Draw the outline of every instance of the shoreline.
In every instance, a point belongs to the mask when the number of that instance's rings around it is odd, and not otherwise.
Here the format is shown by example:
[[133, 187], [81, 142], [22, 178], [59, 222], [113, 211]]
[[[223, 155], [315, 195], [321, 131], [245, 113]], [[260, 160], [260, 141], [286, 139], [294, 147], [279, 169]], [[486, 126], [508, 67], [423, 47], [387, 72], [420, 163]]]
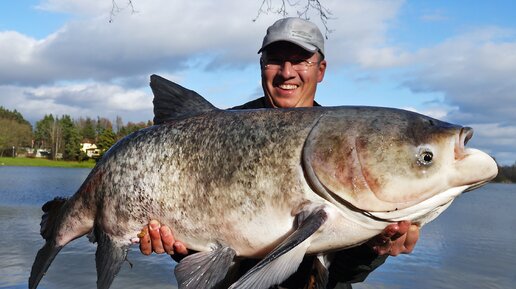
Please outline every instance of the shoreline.
[[0, 157], [0, 167], [5, 166], [19, 166], [42, 167], [51, 167], [74, 168], [93, 168], [96, 164], [94, 160], [90, 160], [82, 162], [73, 161], [55, 160], [57, 161], [46, 159], [35, 158], [17, 157], [14, 158], [10, 157]]

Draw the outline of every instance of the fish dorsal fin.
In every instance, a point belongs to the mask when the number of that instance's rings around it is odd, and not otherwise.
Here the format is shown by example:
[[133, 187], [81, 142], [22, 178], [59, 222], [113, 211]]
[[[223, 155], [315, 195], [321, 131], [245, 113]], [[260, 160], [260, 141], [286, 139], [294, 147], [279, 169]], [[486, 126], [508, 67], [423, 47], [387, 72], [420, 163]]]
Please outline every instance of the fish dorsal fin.
[[150, 78], [150, 85], [154, 95], [153, 103], [154, 105], [154, 124], [160, 124], [170, 120], [189, 116], [218, 109], [200, 95], [194, 91], [190, 90], [162, 77], [154, 74]]

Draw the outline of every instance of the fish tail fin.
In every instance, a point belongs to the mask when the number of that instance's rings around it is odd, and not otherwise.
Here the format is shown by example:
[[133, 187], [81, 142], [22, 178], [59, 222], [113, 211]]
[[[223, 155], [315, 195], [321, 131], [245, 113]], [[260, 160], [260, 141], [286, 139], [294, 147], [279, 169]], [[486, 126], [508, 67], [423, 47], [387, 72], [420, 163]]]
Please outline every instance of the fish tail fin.
[[[42, 209], [44, 213], [41, 222], [40, 234], [46, 241], [44, 245], [38, 252], [32, 267], [29, 279], [29, 288], [36, 288], [56, 256], [63, 247], [71, 241], [85, 234], [91, 230], [92, 219], [74, 214], [69, 214], [69, 210], [74, 210], [73, 205], [77, 203], [62, 197], [57, 197], [43, 205]], [[77, 226], [78, 223], [83, 226]], [[69, 226], [73, 224], [76, 226]]]
[[127, 260], [127, 254], [129, 245], [118, 244], [112, 240], [109, 236], [96, 227], [95, 231], [95, 235], [98, 246], [96, 252], [97, 287], [99, 289], [105, 289], [109, 288], [120, 269], [123, 262]]
[[38, 251], [37, 255], [32, 267], [31, 272], [29, 279], [29, 284], [28, 289], [34, 289], [36, 288], [52, 262], [56, 256], [62, 248], [62, 246], [56, 246], [55, 242], [47, 241], [43, 247]]
[[52, 262], [63, 246], [56, 246], [55, 242], [51, 240], [55, 227], [56, 221], [63, 206], [67, 200], [63, 198], [58, 197], [48, 202], [43, 205], [42, 209], [44, 213], [40, 225], [40, 234], [46, 241], [45, 245], [39, 250], [32, 267], [29, 279], [29, 289], [36, 288]]

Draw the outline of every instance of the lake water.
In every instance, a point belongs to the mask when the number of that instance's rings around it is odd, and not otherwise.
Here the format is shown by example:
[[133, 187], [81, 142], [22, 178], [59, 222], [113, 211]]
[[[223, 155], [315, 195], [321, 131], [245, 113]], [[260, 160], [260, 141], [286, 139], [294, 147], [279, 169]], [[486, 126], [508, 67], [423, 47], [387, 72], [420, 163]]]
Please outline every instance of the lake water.
[[[516, 288], [516, 185], [502, 184], [489, 184], [481, 189], [462, 195], [439, 218], [422, 229], [420, 240], [412, 254], [389, 258], [386, 263], [370, 275], [364, 283], [353, 285], [357, 289], [412, 288], [425, 289], [458, 288]], [[41, 216], [40, 205], [56, 196], [72, 195], [89, 173], [89, 169], [75, 169], [20, 167], [0, 167], [0, 227], [3, 232], [0, 238], [0, 288], [27, 288], [27, 281], [35, 254], [44, 243], [39, 234], [39, 224]], [[40, 289], [61, 288], [95, 288], [96, 278], [94, 255], [96, 247], [83, 237], [66, 246], [56, 258], [40, 285]], [[174, 262], [167, 256], [142, 256], [134, 245], [128, 256], [134, 267], [126, 263], [110, 288], [177, 288], [173, 275]]]

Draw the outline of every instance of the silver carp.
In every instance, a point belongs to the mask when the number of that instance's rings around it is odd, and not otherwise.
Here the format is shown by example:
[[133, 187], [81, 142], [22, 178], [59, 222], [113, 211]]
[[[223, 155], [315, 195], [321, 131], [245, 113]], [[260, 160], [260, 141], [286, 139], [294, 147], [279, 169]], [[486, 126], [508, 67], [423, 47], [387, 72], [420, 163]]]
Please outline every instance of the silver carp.
[[36, 255], [29, 280], [29, 288], [36, 288], [56, 255], [68, 242], [88, 234], [96, 244], [97, 288], [109, 288], [126, 257], [131, 241], [151, 219], [156, 219], [171, 227], [175, 237], [197, 253], [187, 256], [176, 266], [175, 273], [180, 288], [216, 288], [221, 284], [233, 262], [242, 257], [262, 260], [228, 288], [267, 288], [282, 281], [295, 272], [305, 254], [317, 255], [314, 265], [322, 277], [317, 278], [317, 288], [325, 288], [326, 257], [335, 251], [359, 245], [378, 234], [390, 223], [407, 220], [423, 225], [437, 217], [461, 193], [481, 186], [497, 175], [497, 164], [488, 154], [464, 146], [472, 136], [473, 129], [440, 121], [417, 113], [391, 108], [347, 106], [286, 109], [224, 110], [216, 108], [196, 93], [153, 74], [151, 84], [154, 94], [155, 125], [131, 134], [114, 145], [94, 168], [75, 194], [67, 200], [58, 198], [44, 205], [41, 233], [46, 242]]

